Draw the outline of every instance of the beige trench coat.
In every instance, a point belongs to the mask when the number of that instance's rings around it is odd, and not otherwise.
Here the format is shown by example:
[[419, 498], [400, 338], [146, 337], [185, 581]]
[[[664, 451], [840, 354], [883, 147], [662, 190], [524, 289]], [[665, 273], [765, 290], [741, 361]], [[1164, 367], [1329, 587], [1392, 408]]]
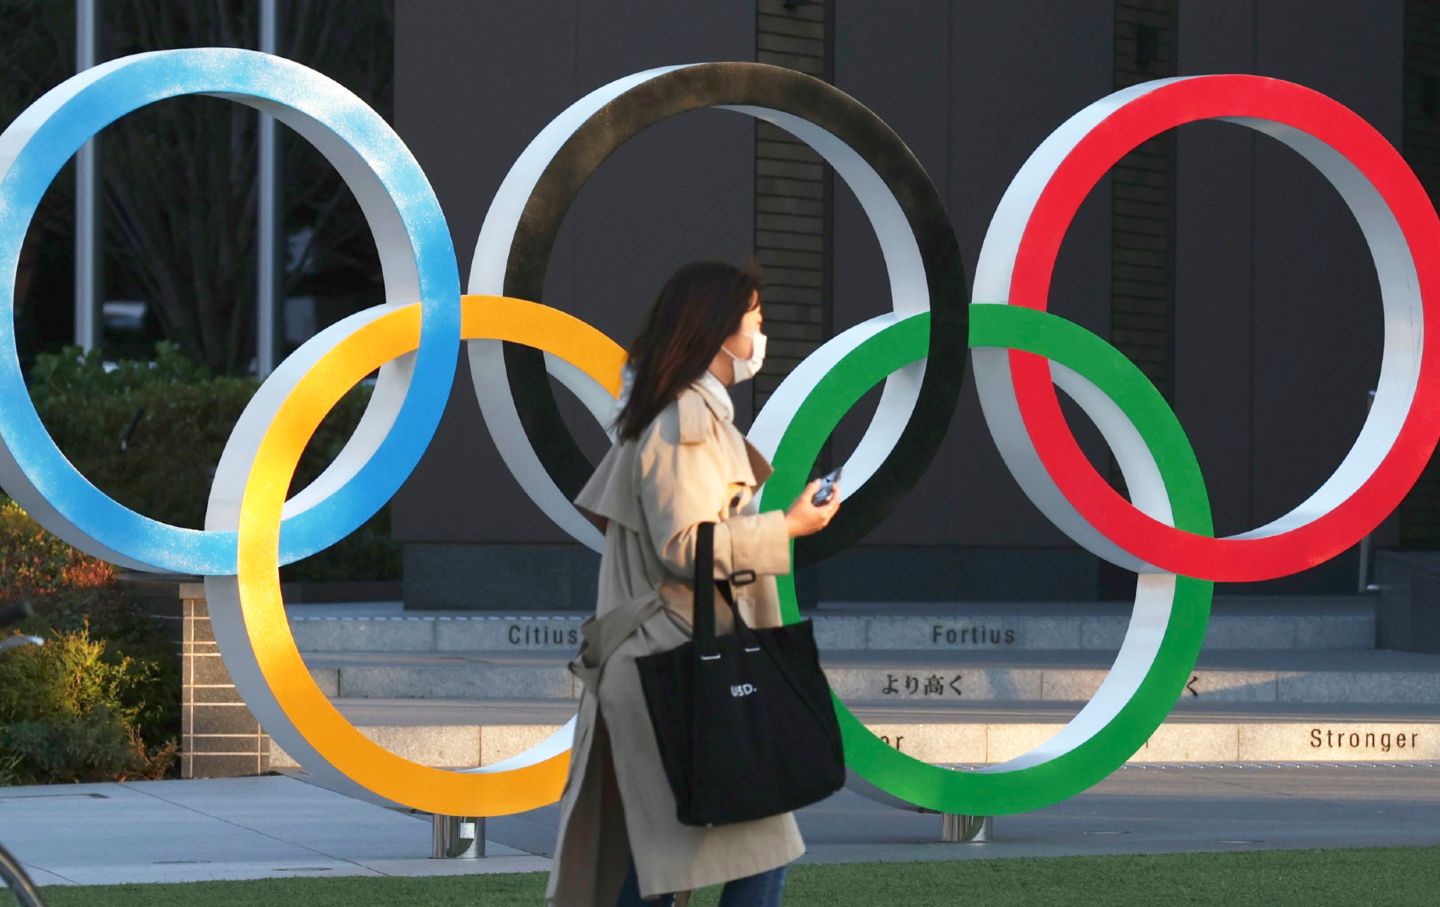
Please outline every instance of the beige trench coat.
[[[755, 488], [769, 477], [770, 466], [729, 421], [729, 407], [699, 383], [683, 392], [637, 439], [613, 446], [575, 503], [607, 522], [595, 617], [585, 624], [585, 641], [572, 669], [585, 682], [547, 898], [560, 907], [613, 907], [633, 855], [643, 898], [682, 892], [762, 872], [795, 861], [805, 850], [792, 814], [706, 829], [679, 824], [674, 798], [665, 777], [634, 658], [679, 646], [690, 637], [694, 545], [697, 523], [715, 521], [715, 563], [717, 579], [748, 568], [761, 578], [734, 591], [743, 617], [754, 626], [775, 626], [781, 623], [774, 576], [790, 570], [790, 548], [783, 512], [753, 513]], [[725, 633], [733, 624], [727, 608], [717, 600], [717, 629]]]

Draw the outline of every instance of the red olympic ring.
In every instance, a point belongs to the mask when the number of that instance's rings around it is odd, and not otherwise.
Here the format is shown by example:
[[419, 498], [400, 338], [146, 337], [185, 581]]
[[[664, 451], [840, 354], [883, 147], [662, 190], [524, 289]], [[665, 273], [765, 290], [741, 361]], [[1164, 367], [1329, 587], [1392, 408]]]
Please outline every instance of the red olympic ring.
[[[1017, 405], [1042, 463], [1070, 505], [1102, 535], [1134, 556], [1163, 570], [1212, 581], [1256, 581], [1287, 575], [1320, 564], [1354, 544], [1393, 511], [1424, 469], [1440, 435], [1440, 333], [1419, 327], [1423, 345], [1414, 395], [1397, 436], [1373, 473], [1335, 507], [1296, 526], [1265, 535], [1265, 529], [1227, 538], [1210, 538], [1175, 529], [1140, 512], [1111, 487], [1083, 453], [1062, 414], [1047, 360], [1018, 350], [1009, 352]], [[1368, 179], [1390, 210], [1412, 253], [1425, 323], [1440, 326], [1440, 219], [1417, 179], [1395, 148], [1366, 121], [1334, 100], [1300, 85], [1253, 76], [1226, 75], [1185, 79], [1155, 89], [1117, 108], [1072, 148], [1041, 193], [1021, 238], [1014, 266], [1009, 303], [1044, 311], [1056, 256], [1072, 218], [1089, 191], [1122, 156], [1145, 141], [1178, 125], [1206, 119], [1244, 119], [1291, 127], [1329, 146]]]

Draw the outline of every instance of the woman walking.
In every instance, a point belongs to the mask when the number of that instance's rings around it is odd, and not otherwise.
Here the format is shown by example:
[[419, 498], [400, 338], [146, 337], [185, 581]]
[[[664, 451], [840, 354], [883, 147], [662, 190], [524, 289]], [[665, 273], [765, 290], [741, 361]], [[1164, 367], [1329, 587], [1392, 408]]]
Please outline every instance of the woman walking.
[[[724, 882], [723, 907], [779, 905], [786, 866], [805, 850], [792, 813], [742, 823], [704, 828], [682, 825], [665, 775], [634, 659], [681, 645], [690, 638], [695, 541], [699, 524], [713, 521], [715, 576], [735, 579], [734, 596], [743, 619], [753, 627], [777, 627], [780, 617], [774, 576], [790, 572], [790, 539], [820, 531], [838, 510], [838, 492], [823, 506], [811, 504], [814, 482], [786, 512], [755, 513], [754, 493], [770, 474], [770, 466], [735, 427], [728, 387], [754, 376], [765, 356], [758, 276], [716, 261], [683, 266], [663, 286], [630, 350], [615, 443], [575, 502], [606, 531], [595, 615], [584, 627], [585, 642], [572, 668], [584, 683], [548, 898], [557, 907], [672, 904], [673, 895]], [[717, 632], [730, 632], [733, 622], [727, 606], [716, 607]]]

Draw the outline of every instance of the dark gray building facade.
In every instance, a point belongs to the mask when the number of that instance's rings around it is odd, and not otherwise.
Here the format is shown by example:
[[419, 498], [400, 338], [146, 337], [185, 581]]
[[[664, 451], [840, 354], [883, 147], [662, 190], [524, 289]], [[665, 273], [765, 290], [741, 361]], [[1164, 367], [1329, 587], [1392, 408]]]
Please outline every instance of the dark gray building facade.
[[[552, 117], [586, 93], [620, 76], [664, 64], [729, 60], [772, 61], [827, 79], [884, 118], [918, 156], [944, 199], [970, 273], [999, 197], [1032, 150], [1070, 115], [1124, 85], [1177, 74], [1256, 73], [1301, 82], [1355, 109], [1400, 149], [1436, 192], [1440, 49], [1432, 1], [1089, 0], [1072, 3], [877, 2], [664, 4], [642, 2], [477, 4], [456, 0], [399, 0], [396, 5], [395, 125], [427, 171], [446, 211], [464, 272], [492, 196], [515, 158]], [[1339, 464], [1359, 430], [1379, 368], [1382, 328], [1378, 285], [1361, 233], [1334, 190], [1290, 150], [1240, 127], [1202, 122], [1150, 143], [1126, 159], [1089, 197], [1064, 241], [1050, 308], [1109, 339], [1145, 370], [1171, 401], [1197, 450], [1221, 535], [1263, 525], [1305, 499]], [[765, 379], [735, 390], [742, 425], [792, 364], [828, 337], [890, 307], [878, 242], [851, 194], [809, 153], [772, 128], [727, 111], [701, 111], [661, 123], [622, 147], [581, 191], [558, 238], [542, 300], [587, 320], [624, 344], [668, 272], [691, 258], [758, 259], [771, 275], [765, 302], [773, 355]], [[969, 378], [939, 454], [916, 490], [859, 544], [803, 573], [802, 596], [811, 600], [1079, 600], [1128, 597], [1134, 579], [1070, 544], [1024, 497], [993, 447]], [[509, 475], [488, 438], [462, 357], [449, 409], [428, 455], [393, 504], [393, 533], [404, 544], [407, 607], [589, 608], [597, 558], [552, 526]], [[1399, 513], [1376, 531], [1375, 546], [1433, 545], [1434, 484], [1428, 476]], [[1359, 557], [1353, 552], [1305, 574], [1256, 587], [1255, 591], [1354, 591]], [[864, 401], [833, 438], [830, 454], [838, 462], [862, 434], [873, 401]], [[561, 402], [589, 453], [598, 460], [606, 441], [591, 419], [561, 394]], [[1098, 437], [1077, 413], [1071, 422], [1102, 472], [1114, 473]]]

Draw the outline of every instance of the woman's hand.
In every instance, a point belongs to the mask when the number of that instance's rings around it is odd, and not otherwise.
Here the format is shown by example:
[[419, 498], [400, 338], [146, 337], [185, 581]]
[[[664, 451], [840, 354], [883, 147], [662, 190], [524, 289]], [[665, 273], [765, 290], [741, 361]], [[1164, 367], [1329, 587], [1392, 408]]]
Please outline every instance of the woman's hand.
[[838, 510], [841, 498], [839, 484], [833, 486], [833, 492], [829, 501], [823, 505], [817, 506], [812, 503], [812, 498], [821, 486], [821, 480], [817, 479], [808, 484], [802, 493], [786, 512], [786, 526], [790, 538], [794, 538], [811, 535], [820, 531], [831, 521]]

